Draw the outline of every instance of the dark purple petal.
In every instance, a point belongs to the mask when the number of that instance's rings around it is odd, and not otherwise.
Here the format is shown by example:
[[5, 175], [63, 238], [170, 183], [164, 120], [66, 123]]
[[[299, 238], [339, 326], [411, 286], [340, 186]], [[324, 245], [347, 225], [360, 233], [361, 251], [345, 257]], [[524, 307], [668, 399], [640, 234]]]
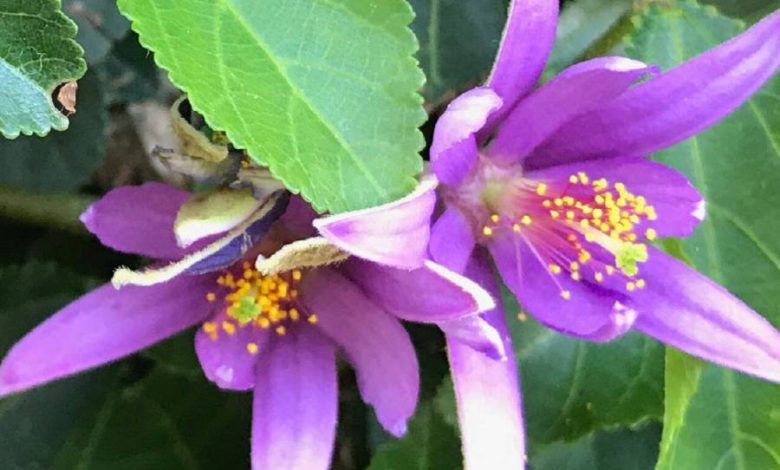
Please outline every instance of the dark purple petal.
[[254, 395], [252, 427], [252, 469], [257, 470], [275, 469], [296, 470], [327, 470], [330, 466], [331, 456], [334, 445], [337, 420], [338, 393], [335, 353], [335, 346], [311, 327], [304, 326], [292, 329], [286, 336], [272, 338], [268, 351], [259, 360], [257, 366], [257, 382]]
[[603, 107], [605, 103], [621, 95], [641, 77], [658, 69], [634, 60], [621, 57], [602, 57], [575, 65], [565, 70], [557, 77], [524, 99], [506, 116], [486, 153], [493, 159], [506, 164], [519, 163], [535, 148], [549, 137], [563, 125], [577, 116], [589, 111]]
[[206, 301], [206, 293], [213, 283], [212, 277], [185, 277], [153, 287], [129, 287], [117, 290], [107, 283], [71, 303], [30, 332], [11, 349], [0, 366], [0, 396], [23, 390], [104, 364], [131, 354], [202, 321], [210, 314], [211, 305]]
[[780, 382], [780, 333], [766, 320], [724, 289], [682, 263], [655, 249], [651, 249], [648, 260], [642, 267], [642, 272], [647, 284], [646, 288], [633, 294], [632, 305], [640, 313], [634, 326], [643, 333], [676, 348], [709, 361], [775, 382]]
[[361, 260], [351, 260], [344, 265], [345, 272], [372, 300], [389, 312], [404, 320], [427, 323], [452, 320], [473, 315], [491, 309], [495, 306], [495, 302], [487, 292], [474, 282], [431, 261], [426, 261], [423, 267], [410, 271], [387, 267]]
[[[253, 389], [256, 381], [255, 366], [258, 360], [267, 360], [266, 355], [268, 346], [269, 332], [250, 325], [239, 327], [236, 322], [223, 313], [211, 319], [206, 325], [216, 328], [215, 332], [209, 333], [203, 328], [198, 329], [195, 339], [195, 349], [202, 368], [207, 378], [222, 389], [244, 391]], [[256, 350], [250, 351], [255, 346]]]
[[430, 150], [431, 167], [439, 181], [447, 185], [454, 186], [462, 182], [473, 168], [478, 156], [478, 147], [475, 134], [482, 129], [490, 115], [502, 106], [502, 100], [494, 91], [486, 87], [477, 87], [462, 94], [452, 101], [436, 123], [433, 140]]
[[591, 179], [606, 178], [610, 185], [620, 181], [635, 195], [645, 197], [650, 205], [656, 209], [657, 219], [653, 221], [644, 221], [636, 226], [637, 235], [643, 236], [645, 229], [652, 228], [662, 237], [684, 237], [690, 235], [706, 215], [705, 202], [702, 196], [682, 173], [658, 163], [641, 158], [621, 158], [606, 161], [596, 160], [557, 166], [529, 172], [527, 178], [532, 179], [565, 181], [568, 177], [581, 171], [586, 173]]
[[453, 207], [448, 207], [432, 226], [429, 247], [431, 258], [438, 263], [458, 273], [462, 273], [466, 266], [476, 243], [470, 224], [463, 214], [457, 209]]
[[486, 83], [502, 98], [504, 105], [503, 109], [491, 117], [483, 137], [494, 124], [500, 122], [502, 118], [520, 99], [531, 91], [538, 81], [545, 67], [555, 38], [559, 4], [553, 0], [513, 0], [510, 6], [507, 23], [505, 27], [499, 50], [490, 76]]
[[378, 420], [390, 433], [399, 436], [405, 433], [407, 421], [415, 409], [419, 391], [419, 370], [416, 355], [408, 334], [399, 321], [369, 300], [357, 286], [340, 274], [328, 268], [321, 268], [305, 276], [300, 290], [303, 302], [309, 311], [318, 316], [317, 327], [342, 348], [346, 357], [355, 369], [359, 388], [363, 399], [374, 407]]
[[[505, 361], [494, 360], [448, 335], [447, 340], [449, 358], [455, 390], [465, 464], [466, 469], [515, 470], [524, 468], [526, 459], [521, 397], [516, 363], [512, 349], [503, 309], [498, 307], [482, 316], [495, 327], [503, 341], [507, 356]], [[498, 299], [499, 291], [485, 256], [479, 258], [469, 266], [467, 274], [486, 288]]]
[[339, 214], [315, 220], [314, 224], [321, 234], [337, 246], [347, 252], [361, 258], [390, 266], [407, 269], [411, 269], [421, 266], [425, 258], [430, 234], [430, 219], [436, 200], [435, 189], [438, 181], [431, 177], [424, 177], [413, 192], [402, 199], [376, 207]]
[[179, 209], [189, 197], [189, 193], [165, 184], [153, 182], [137, 186], [127, 186], [114, 189], [88, 208], [80, 217], [88, 230], [97, 236], [103, 244], [118, 251], [167, 260], [177, 259], [185, 255], [185, 251], [178, 246], [174, 234], [174, 222]]
[[539, 147], [532, 158], [527, 161], [529, 167], [541, 167], [579, 160], [625, 156], [640, 156], [652, 153], [677, 143], [713, 125], [742, 104], [772, 76], [780, 65], [780, 12], [776, 12], [745, 32], [697, 57], [627, 92], [601, 109], [581, 116], [568, 123], [546, 143]]
[[[636, 316], [636, 312], [626, 306], [626, 301], [621, 294], [600, 287], [585, 281], [575, 281], [565, 275], [554, 276], [539, 260], [531, 246], [521, 236], [509, 235], [494, 237], [489, 246], [490, 252], [506, 285], [518, 298], [522, 306], [543, 324], [565, 334], [595, 341], [607, 341], [623, 334], [630, 328]], [[561, 291], [569, 291], [570, 299], [566, 300], [561, 295]]]

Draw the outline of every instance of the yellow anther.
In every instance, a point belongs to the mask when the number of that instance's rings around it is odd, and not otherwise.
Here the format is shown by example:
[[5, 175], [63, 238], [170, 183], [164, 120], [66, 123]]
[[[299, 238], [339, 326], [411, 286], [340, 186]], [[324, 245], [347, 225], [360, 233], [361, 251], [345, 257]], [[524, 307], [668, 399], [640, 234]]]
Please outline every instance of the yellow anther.
[[519, 312], [517, 315], [517, 319], [522, 322], [523, 322], [527, 321], [528, 317], [527, 316], [524, 312]]
[[259, 348], [257, 344], [253, 342], [249, 342], [248, 344], [247, 342], [246, 348], [249, 353], [253, 355], [257, 354], [259, 352]]
[[217, 331], [217, 327], [215, 323], [213, 322], [206, 322], [203, 324], [203, 328], [204, 332], [209, 333], [214, 333]]
[[298, 321], [300, 317], [300, 314], [298, 310], [294, 308], [291, 308], [289, 311], [289, 316], [292, 321]]
[[302, 272], [299, 270], [293, 270], [292, 273], [292, 279], [296, 281], [300, 281], [302, 277]]
[[584, 184], [588, 184], [589, 183], [589, 179], [586, 173], [582, 172], [578, 172], [577, 176], [578, 176], [580, 183]]
[[552, 210], [549, 212], [551, 217], [554, 219], [556, 219], [560, 217], [560, 213], [558, 211]]
[[579, 270], [579, 263], [575, 261], [572, 261], [569, 266], [571, 271], [575, 271]]
[[271, 324], [271, 322], [265, 317], [259, 317], [257, 320], [257, 325], [262, 328], [266, 329], [270, 328]]
[[521, 226], [518, 224], [513, 224], [512, 229], [514, 232], [519, 233], [521, 232]]
[[636, 288], [636, 284], [633, 282], [627, 282], [626, 285], [626, 289], [629, 291], [634, 291]]
[[575, 271], [576, 272], [572, 272], [570, 276], [574, 281], [579, 281], [581, 280], [581, 276], [579, 272]]
[[561, 267], [555, 264], [549, 264], [548, 267], [549, 271], [554, 274], [556, 274], [556, 275], [561, 273]]
[[564, 290], [560, 292], [561, 297], [565, 300], [570, 300], [571, 296], [571, 295], [570, 291], [566, 290]]
[[604, 278], [604, 275], [600, 272], [596, 272], [594, 275], [595, 280], [598, 282], [602, 282]]
[[577, 237], [575, 234], [571, 233], [570, 232], [567, 236], [567, 240], [570, 242], [575, 242], [577, 241]]
[[579, 262], [584, 264], [588, 262], [591, 258], [591, 254], [588, 252], [583, 250], [579, 252], [578, 257]]
[[540, 196], [544, 196], [546, 192], [547, 188], [547, 186], [545, 183], [541, 183], [537, 185], [536, 189], [536, 193]]
[[520, 221], [523, 225], [529, 226], [532, 224], [532, 220], [530, 216], [528, 215], [523, 215]]
[[577, 176], [578, 175], [571, 175], [568, 180], [569, 180], [569, 183], [573, 184], [577, 184], [579, 180]]
[[[590, 227], [590, 221], [586, 219], [581, 219], [579, 223], [580, 223], [580, 226], [584, 229], [586, 229]], [[587, 239], [587, 236], [586, 237]]]
[[[243, 278], [239, 283], [241, 283], [243, 280], [244, 279], [247, 280], [251, 279], [253, 275], [253, 274], [252, 270], [248, 269], [245, 269], [243, 273]], [[239, 285], [244, 285], [242, 284], [244, 283], [240, 284]]]
[[645, 235], [647, 239], [651, 241], [656, 239], [657, 235], [657, 234], [656, 230], [650, 228], [646, 230]]
[[216, 299], [216, 294], [212, 292], [208, 292], [206, 296], [207, 301], [210, 302], [214, 302]]
[[613, 275], [615, 271], [615, 269], [613, 266], [609, 265], [605, 266], [605, 268], [607, 275]]
[[318, 318], [316, 314], [312, 314], [307, 318], [308, 322], [312, 324], [316, 324], [318, 322]]
[[484, 226], [482, 230], [483, 235], [487, 236], [491, 236], [493, 234], [493, 230], [492, 228], [488, 226]]
[[643, 279], [639, 279], [635, 281], [635, 284], [637, 288], [641, 289], [645, 287], [646, 287], [646, 281]]
[[617, 182], [614, 184], [614, 188], [619, 192], [625, 192], [626, 190], [625, 185], [621, 182]]
[[221, 324], [222, 328], [227, 334], [233, 336], [236, 332], [236, 328], [234, 324], [227, 321], [223, 321]]
[[553, 201], [554, 205], [558, 207], [561, 207], [563, 204], [563, 199], [561, 198], [555, 198]]
[[548, 208], [550, 208], [552, 205], [552, 201], [550, 200], [544, 200], [542, 203], [543, 207]]
[[563, 204], [569, 206], [573, 206], [575, 203], [575, 201], [573, 197], [569, 196], [565, 196], [562, 198]]
[[282, 336], [286, 334], [286, 328], [282, 325], [276, 327], [275, 331], [278, 335]]
[[490, 216], [490, 220], [494, 223], [498, 223], [500, 220], [500, 216], [497, 214], [493, 214]]
[[592, 213], [592, 217], [595, 219], [600, 219], [603, 215], [603, 210], [598, 208], [595, 208]]

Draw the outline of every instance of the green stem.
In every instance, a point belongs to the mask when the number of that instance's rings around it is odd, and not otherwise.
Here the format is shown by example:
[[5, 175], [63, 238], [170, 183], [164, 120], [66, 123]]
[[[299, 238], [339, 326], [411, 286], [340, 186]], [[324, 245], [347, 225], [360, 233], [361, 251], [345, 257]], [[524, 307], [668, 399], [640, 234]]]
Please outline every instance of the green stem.
[[19, 221], [28, 224], [64, 230], [76, 234], [83, 234], [87, 232], [79, 220], [79, 216], [95, 199], [91, 197], [74, 194], [57, 193], [51, 194], [37, 194], [5, 187], [0, 187], [0, 217]]

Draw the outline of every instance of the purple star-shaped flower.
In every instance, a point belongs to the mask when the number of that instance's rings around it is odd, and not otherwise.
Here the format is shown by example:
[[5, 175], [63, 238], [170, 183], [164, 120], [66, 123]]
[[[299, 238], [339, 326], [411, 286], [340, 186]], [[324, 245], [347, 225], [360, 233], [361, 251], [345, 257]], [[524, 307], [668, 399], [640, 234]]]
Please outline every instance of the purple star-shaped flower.
[[[513, 0], [509, 19], [493, 70], [486, 84], [462, 94], [451, 103], [436, 125], [431, 152], [431, 167], [441, 183], [440, 196], [447, 208], [433, 225], [430, 250], [432, 258], [458, 272], [466, 272], [488, 289], [494, 289], [488, 262], [490, 255], [507, 287], [539, 322], [570, 336], [605, 342], [633, 329], [701, 358], [780, 383], [780, 334], [771, 324], [721, 287], [651, 245], [655, 238], [688, 236], [705, 216], [705, 202], [684, 175], [643, 157], [688, 138], [720, 120], [749, 98], [780, 66], [780, 13], [776, 13], [729, 41], [665, 73], [641, 62], [621, 57], [602, 57], [572, 66], [535, 90], [555, 36], [558, 0]], [[524, 464], [521, 406], [514, 362], [493, 361], [450, 338], [448, 344], [458, 402], [467, 468], [521, 468]], [[502, 311], [484, 315], [499, 331], [506, 332]]]
[[[224, 390], [254, 390], [252, 437], [252, 466], [258, 469], [328, 469], [336, 431], [337, 407], [336, 353], [339, 349], [355, 369], [361, 395], [375, 410], [379, 421], [392, 435], [402, 435], [417, 403], [419, 383], [418, 364], [413, 346], [399, 319], [423, 322], [457, 321], [494, 307], [492, 299], [477, 284], [425, 258], [434, 199], [435, 182], [428, 178], [408, 197], [384, 206], [314, 220], [314, 213], [299, 199], [293, 199], [284, 216], [277, 220], [288, 199], [273, 196], [235, 229], [182, 250], [174, 236], [174, 220], [191, 194], [159, 183], [115, 189], [88, 209], [82, 217], [87, 227], [111, 248], [162, 260], [143, 272], [114, 276], [119, 284], [150, 284], [146, 287], [103, 285], [65, 307], [20, 340], [0, 363], [0, 396], [16, 393], [126, 356], [200, 323], [195, 337], [196, 352], [206, 376]], [[255, 267], [255, 255], [274, 239], [268, 258], [260, 257], [257, 265], [276, 262], [273, 254], [291, 251], [284, 243], [297, 240], [313, 249], [298, 267], [265, 274]], [[311, 263], [312, 256], [322, 258], [321, 250], [336, 251], [330, 258], [340, 263]], [[312, 221], [326, 237], [335, 234], [341, 252], [316, 234]]]

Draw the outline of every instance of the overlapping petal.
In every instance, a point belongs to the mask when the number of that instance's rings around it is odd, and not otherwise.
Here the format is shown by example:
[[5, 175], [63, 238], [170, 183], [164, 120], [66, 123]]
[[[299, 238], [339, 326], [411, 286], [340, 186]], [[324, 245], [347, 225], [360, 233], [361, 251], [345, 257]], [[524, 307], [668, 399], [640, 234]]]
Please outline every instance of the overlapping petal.
[[[504, 361], [494, 360], [452, 337], [447, 335], [448, 354], [455, 390], [464, 456], [465, 469], [517, 470], [525, 467], [525, 442], [520, 391], [517, 367], [512, 350], [504, 313], [500, 306], [483, 315], [485, 319], [496, 328], [505, 346], [507, 357]], [[469, 267], [467, 274], [497, 297], [499, 292], [486, 258], [480, 255]]]
[[502, 117], [510, 111], [517, 101], [530, 92], [538, 81], [544, 69], [554, 42], [557, 27], [559, 3], [553, 0], [513, 0], [510, 5], [508, 17], [497, 56], [487, 84], [501, 97], [505, 107], [493, 116], [482, 134], [483, 138]]
[[527, 162], [529, 169], [588, 159], [647, 155], [677, 143], [711, 126], [742, 104], [772, 76], [780, 65], [780, 10], [741, 34], [693, 59], [629, 91], [600, 109], [584, 114], [565, 125], [550, 139], [536, 150]]
[[138, 186], [125, 186], [112, 190], [82, 213], [81, 219], [87, 229], [98, 237], [101, 243], [118, 251], [146, 256], [157, 259], [173, 260], [183, 257], [187, 252], [178, 246], [174, 233], [174, 224], [179, 208], [189, 199], [190, 193], [162, 183], [151, 182]]
[[255, 470], [275, 469], [296, 470], [325, 470], [329, 468], [335, 440], [337, 418], [338, 390], [335, 355], [335, 346], [313, 328], [305, 327], [294, 329], [286, 336], [273, 338], [262, 360], [258, 362], [253, 405], [251, 466]]
[[154, 287], [132, 287], [116, 290], [109, 284], [103, 285], [68, 305], [30, 332], [15, 345], [0, 364], [0, 396], [23, 390], [91, 368], [129, 355], [202, 321], [209, 315], [211, 307], [206, 298], [207, 289], [212, 285], [213, 278], [206, 276], [180, 278]]
[[301, 289], [302, 301], [309, 311], [318, 316], [317, 327], [342, 348], [346, 357], [355, 369], [359, 388], [364, 401], [374, 407], [378, 420], [388, 431], [397, 436], [404, 434], [407, 421], [415, 409], [419, 391], [419, 370], [416, 355], [408, 334], [398, 320], [384, 311], [367, 297], [360, 289], [345, 277], [329, 268], [321, 268], [305, 277]]
[[432, 176], [424, 177], [412, 193], [401, 199], [381, 206], [339, 214], [315, 220], [314, 224], [321, 234], [342, 249], [358, 257], [385, 265], [408, 269], [412, 269], [421, 266], [425, 258], [430, 234], [430, 219], [436, 199], [435, 192], [437, 181]]
[[604, 106], [604, 104], [626, 92], [638, 79], [658, 69], [638, 61], [621, 57], [602, 57], [577, 64], [565, 70], [554, 79], [519, 102], [503, 121], [487, 151], [491, 159], [507, 164], [520, 162], [535, 148], [549, 137], [563, 125], [579, 115]]
[[476, 135], [485, 125], [489, 116], [502, 107], [502, 100], [494, 91], [487, 87], [478, 87], [462, 94], [450, 103], [438, 121], [434, 131], [434, 136], [430, 151], [431, 166], [438, 180], [447, 185], [456, 185], [462, 182], [476, 164], [478, 156], [478, 144]]
[[466, 267], [476, 244], [476, 240], [469, 222], [461, 212], [456, 207], [447, 207], [432, 226], [429, 247], [429, 251], [432, 259], [438, 263], [458, 273], [462, 273]]
[[647, 287], [632, 297], [632, 304], [639, 314], [634, 326], [645, 334], [681, 350], [709, 361], [775, 382], [780, 382], [780, 332], [762, 317], [724, 289], [697, 272], [658, 250], [652, 249], [648, 260], [643, 267], [643, 275], [647, 281]]

